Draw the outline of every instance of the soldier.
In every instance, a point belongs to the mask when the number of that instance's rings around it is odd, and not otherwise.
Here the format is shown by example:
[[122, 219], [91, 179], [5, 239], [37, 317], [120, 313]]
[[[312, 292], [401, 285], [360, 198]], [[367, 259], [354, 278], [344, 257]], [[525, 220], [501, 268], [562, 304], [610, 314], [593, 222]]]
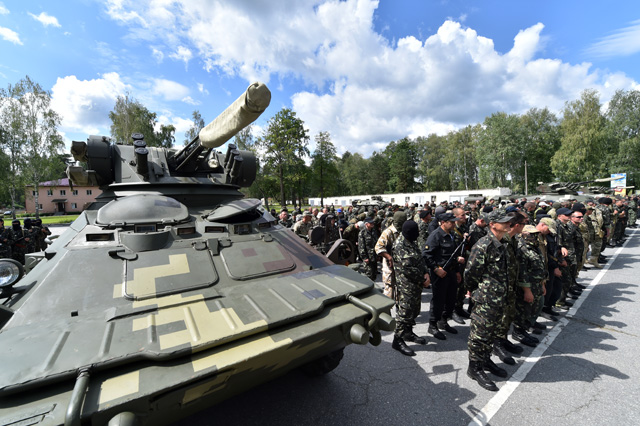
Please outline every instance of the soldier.
[[419, 228], [418, 247], [422, 250], [426, 244], [429, 234], [428, 227], [429, 229], [429, 224], [432, 218], [432, 211], [430, 207], [427, 207], [419, 212], [419, 217], [418, 226]]
[[573, 302], [566, 300], [569, 291], [573, 282], [573, 265], [577, 266], [575, 248], [575, 244], [576, 238], [575, 233], [575, 229], [571, 223], [571, 214], [573, 213], [569, 208], [561, 207], [557, 212], [556, 226], [558, 234], [559, 264], [562, 274], [561, 278], [562, 288], [559, 299], [556, 303], [556, 306], [566, 310], [573, 306]]
[[[514, 319], [514, 333], [518, 334], [522, 334], [531, 327], [535, 328], [536, 324], [535, 319], [538, 314], [538, 308], [540, 301], [546, 292], [545, 283], [547, 276], [547, 269], [543, 255], [540, 249], [538, 235], [541, 231], [534, 226], [528, 225], [524, 227], [522, 234], [517, 237], [518, 243], [518, 251], [517, 256], [519, 264], [519, 272], [516, 295], [516, 313]], [[539, 327], [547, 328], [540, 324]]]
[[471, 251], [465, 272], [465, 279], [477, 288], [473, 296], [475, 304], [471, 317], [471, 325], [468, 343], [469, 359], [469, 365], [467, 375], [478, 382], [482, 388], [492, 391], [497, 391], [499, 387], [485, 374], [485, 369], [501, 377], [507, 377], [507, 372], [494, 364], [490, 357], [497, 334], [496, 333], [502, 319], [504, 306], [510, 286], [508, 272], [508, 256], [503, 238], [511, 227], [511, 219], [503, 211], [497, 210], [489, 216], [489, 232], [475, 244]]
[[397, 211], [393, 217], [393, 223], [384, 230], [377, 241], [375, 247], [375, 254], [382, 257], [382, 279], [384, 286], [383, 293], [388, 297], [395, 299], [394, 290], [396, 280], [393, 265], [393, 246], [407, 217], [404, 211]]
[[52, 234], [48, 227], [42, 225], [42, 220], [37, 218], [34, 222], [34, 227], [36, 230], [36, 251], [42, 251], [46, 250], [47, 246], [45, 241], [48, 236]]
[[3, 219], [0, 218], [0, 258], [12, 258], [12, 249], [11, 249], [13, 241], [13, 234], [9, 228], [5, 228]]
[[360, 221], [353, 223], [349, 224], [343, 233], [343, 238], [349, 241], [354, 245], [352, 246], [357, 248], [357, 246], [359, 233], [361, 229], [364, 225], [364, 222]]
[[364, 226], [361, 230], [358, 237], [358, 252], [364, 264], [362, 272], [373, 281], [375, 281], [377, 274], [377, 257], [375, 251], [375, 245], [378, 239], [378, 236], [374, 228], [373, 217], [367, 217], [364, 222]]
[[287, 209], [282, 209], [279, 216], [279, 220], [278, 223], [282, 226], [286, 228], [291, 228], [292, 224], [292, 222], [289, 216], [288, 211]]
[[628, 226], [632, 228], [636, 228], [637, 214], [637, 210], [638, 206], [635, 198], [631, 198], [629, 201], [628, 206]]
[[302, 215], [302, 220], [296, 222], [292, 228], [295, 233], [299, 236], [307, 241], [309, 240], [309, 231], [313, 228], [312, 221], [312, 213], [306, 210]]
[[[455, 207], [452, 211], [455, 217], [459, 219], [455, 224], [454, 231], [453, 233], [456, 247], [464, 243], [464, 244], [460, 251], [460, 255], [466, 260], [468, 256], [468, 250], [470, 247], [465, 240], [468, 236], [468, 228], [466, 212], [461, 207]], [[464, 319], [471, 317], [468, 313], [464, 311], [463, 306], [467, 291], [464, 284], [464, 277], [462, 277], [461, 281], [458, 282], [456, 298], [454, 310], [451, 315], [451, 319], [458, 324], [464, 325], [465, 323]], [[464, 270], [464, 263], [461, 263], [459, 269]]]
[[393, 266], [396, 278], [396, 325], [392, 347], [407, 356], [414, 356], [415, 352], [406, 345], [406, 341], [426, 345], [426, 339], [417, 335], [412, 331], [415, 324], [415, 319], [420, 313], [422, 287], [429, 287], [429, 277], [428, 270], [416, 242], [419, 233], [418, 226], [414, 221], [405, 221], [402, 226], [402, 230], [395, 242], [392, 250], [393, 254]]
[[432, 297], [430, 307], [430, 323], [427, 331], [438, 339], [445, 340], [446, 336], [439, 330], [443, 330], [456, 335], [458, 331], [447, 323], [447, 319], [452, 315], [455, 304], [458, 284], [462, 279], [459, 267], [466, 259], [455, 252], [457, 247], [452, 233], [455, 226], [455, 222], [461, 220], [450, 213], [443, 213], [438, 218], [440, 226], [430, 234], [422, 253], [427, 265], [432, 272]]
[[27, 252], [29, 243], [31, 242], [31, 236], [30, 232], [23, 230], [18, 219], [12, 220], [12, 229], [11, 227], [13, 245], [12, 246], [12, 258], [17, 261], [24, 265], [25, 263], [25, 255]]
[[598, 269], [602, 269], [602, 267], [599, 263], [599, 259], [602, 246], [602, 239], [604, 235], [604, 223], [601, 210], [596, 207], [595, 200], [588, 200], [586, 205], [592, 209], [592, 213], [588, 215], [585, 221], [589, 223], [593, 229], [593, 237], [590, 242], [591, 251], [589, 260], [586, 262]]

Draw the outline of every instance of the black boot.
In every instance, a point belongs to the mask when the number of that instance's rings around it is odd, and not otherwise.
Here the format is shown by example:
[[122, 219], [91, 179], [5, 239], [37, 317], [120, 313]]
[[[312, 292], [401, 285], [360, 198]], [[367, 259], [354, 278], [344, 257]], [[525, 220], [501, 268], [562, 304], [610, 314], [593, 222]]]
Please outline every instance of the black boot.
[[500, 360], [506, 364], [511, 365], [515, 365], [515, 361], [507, 352], [501, 340], [497, 338], [494, 342], [493, 350], [493, 354], [495, 354]]
[[[455, 311], [461, 318], [465, 319], [469, 319], [470, 317], [470, 312], [468, 312], [466, 311], [462, 308], [460, 308]], [[470, 311], [470, 309], [468, 310]]]
[[539, 341], [535, 341], [538, 340], [528, 334], [524, 329], [518, 328], [514, 328], [514, 330], [512, 333], [512, 337], [523, 344], [531, 347], [535, 347]]
[[438, 321], [437, 325], [439, 330], [444, 330], [451, 334], [457, 334], [458, 332], [456, 329], [450, 326], [449, 325], [446, 319], [445, 319]]
[[487, 357], [484, 364], [484, 371], [488, 371], [497, 376], [500, 377], [504, 378], [508, 376], [508, 374], [506, 370], [496, 365], [490, 358], [491, 357]]
[[413, 350], [408, 347], [405, 342], [402, 338], [394, 334], [394, 338], [392, 344], [392, 348], [407, 356], [415, 356], [416, 354]]
[[417, 335], [411, 330], [410, 331], [406, 331], [402, 334], [401, 335], [401, 339], [405, 341], [412, 342], [419, 344], [424, 345], [428, 342], [427, 341], [424, 337], [421, 337]]
[[462, 316], [457, 313], [459, 312], [454, 311], [451, 318], [453, 321], [464, 326], [465, 322]]
[[477, 361], [470, 361], [467, 372], [468, 377], [478, 382], [479, 385], [483, 388], [490, 391], [498, 391], [498, 388], [494, 382], [490, 380], [486, 374], [483, 369], [483, 362]]
[[522, 354], [524, 350], [521, 346], [518, 346], [514, 344], [507, 339], [506, 338], [501, 340], [503, 346], [507, 351], [517, 355]]
[[436, 324], [430, 323], [429, 327], [428, 328], [428, 333], [433, 335], [436, 338], [440, 340], [446, 340], [446, 336], [438, 329], [438, 325]]

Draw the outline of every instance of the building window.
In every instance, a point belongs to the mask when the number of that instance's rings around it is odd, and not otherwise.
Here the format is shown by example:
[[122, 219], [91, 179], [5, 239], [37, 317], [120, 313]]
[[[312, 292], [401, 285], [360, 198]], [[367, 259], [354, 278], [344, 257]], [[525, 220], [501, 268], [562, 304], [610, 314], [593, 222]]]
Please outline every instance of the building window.
[[66, 194], [66, 190], [60, 190], [60, 194], [61, 196], [65, 196]]
[[43, 205], [41, 204], [38, 205], [40, 210], [44, 209], [43, 208]]
[[78, 194], [78, 190], [72, 190], [72, 195], [77, 196]]
[[34, 191], [36, 190], [32, 191], [32, 195], [35, 196], [36, 195], [36, 191]]
[[410, 197], [405, 197], [405, 202], [409, 202], [410, 201]]
[[47, 195], [49, 196], [53, 196], [53, 190], [49, 189], [47, 191]]
[[395, 198], [391, 198], [391, 203], [394, 203], [395, 202]]
[[93, 190], [89, 189], [87, 191], [86, 189], [86, 194], [88, 195], [92, 195], [92, 191]]
[[77, 203], [71, 203], [71, 207], [72, 209], [76, 209], [77, 207]]

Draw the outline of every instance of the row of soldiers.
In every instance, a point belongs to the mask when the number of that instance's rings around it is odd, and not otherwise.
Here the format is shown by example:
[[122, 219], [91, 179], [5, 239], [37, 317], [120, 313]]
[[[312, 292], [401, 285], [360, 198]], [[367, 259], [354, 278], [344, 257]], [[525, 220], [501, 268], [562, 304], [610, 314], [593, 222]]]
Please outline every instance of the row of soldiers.
[[10, 258], [20, 262], [23, 266], [25, 263], [25, 254], [46, 250], [46, 244], [45, 240], [51, 233], [48, 227], [42, 225], [41, 219], [37, 219], [33, 220], [29, 218], [24, 219], [24, 227], [21, 226], [20, 220], [14, 219], [10, 228], [4, 227], [4, 220], [0, 218], [0, 258]]
[[[385, 293], [396, 300], [396, 327], [392, 347], [405, 355], [416, 355], [406, 342], [426, 344], [426, 338], [414, 334], [415, 318], [419, 315], [422, 289], [431, 286], [432, 292], [428, 333], [440, 340], [446, 340], [446, 333], [457, 334], [457, 330], [449, 324], [449, 319], [463, 325], [466, 319], [472, 319], [468, 345], [470, 362], [467, 374], [484, 388], [496, 391], [497, 387], [486, 374], [486, 370], [504, 378], [508, 373], [489, 358], [493, 353], [506, 364], [516, 364], [512, 355], [522, 354], [523, 348], [507, 339], [512, 326], [511, 338], [524, 345], [535, 346], [539, 341], [533, 334], [540, 334], [547, 327], [536, 320], [541, 316], [557, 321], [560, 310], [569, 309], [585, 288], [576, 281], [579, 271], [590, 266], [598, 268], [607, 260], [601, 253], [605, 248], [621, 244], [625, 237], [624, 228], [635, 225], [638, 200], [603, 197], [598, 200], [592, 199], [583, 204], [570, 200], [554, 203], [537, 200], [532, 201], [472, 203], [457, 206], [443, 205], [436, 207], [433, 219], [431, 208], [390, 208], [381, 215], [375, 211], [366, 213], [362, 220], [350, 225], [359, 230], [357, 244], [359, 256], [364, 265], [362, 272], [372, 280], [376, 280], [378, 258], [382, 258], [382, 277]], [[466, 310], [462, 307], [468, 293], [472, 295]]]

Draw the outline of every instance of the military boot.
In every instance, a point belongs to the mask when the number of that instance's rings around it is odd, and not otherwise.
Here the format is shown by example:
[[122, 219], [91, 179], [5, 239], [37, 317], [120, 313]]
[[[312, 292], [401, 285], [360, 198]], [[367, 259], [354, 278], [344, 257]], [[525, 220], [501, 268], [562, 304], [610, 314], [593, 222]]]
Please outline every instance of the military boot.
[[525, 330], [518, 327], [514, 329], [512, 333], [512, 337], [523, 344], [532, 347], [536, 347], [539, 342], [539, 340], [529, 335]]
[[412, 330], [408, 330], [401, 334], [401, 339], [405, 341], [412, 342], [419, 344], [424, 345], [428, 342], [427, 341], [424, 337], [417, 336]]
[[437, 326], [439, 330], [444, 330], [451, 334], [457, 334], [458, 332], [456, 329], [450, 326], [449, 325], [446, 319], [441, 319], [443, 320], [438, 321]]
[[517, 355], [519, 355], [523, 353], [524, 349], [520, 346], [514, 344], [506, 338], [500, 340], [503, 346], [507, 351]]
[[515, 360], [508, 354], [506, 349], [505, 349], [501, 339], [495, 339], [493, 348], [493, 352], [503, 363], [511, 365], [515, 365]]
[[407, 346], [404, 340], [400, 337], [394, 334], [394, 338], [392, 344], [392, 348], [407, 356], [415, 356], [416, 354], [412, 349]]
[[506, 378], [508, 375], [507, 371], [496, 365], [488, 356], [484, 363], [483, 367], [484, 371], [488, 371], [495, 375], [499, 377]]
[[470, 361], [467, 372], [467, 376], [476, 381], [483, 388], [490, 391], [498, 391], [498, 387], [496, 385], [486, 374], [483, 369], [484, 363], [480, 361]]
[[456, 311], [454, 311], [451, 318], [453, 321], [459, 324], [464, 325], [465, 323], [464, 318]]
[[428, 329], [428, 333], [431, 334], [436, 338], [440, 340], [446, 340], [446, 336], [438, 329], [438, 325], [435, 323], [430, 323]]

